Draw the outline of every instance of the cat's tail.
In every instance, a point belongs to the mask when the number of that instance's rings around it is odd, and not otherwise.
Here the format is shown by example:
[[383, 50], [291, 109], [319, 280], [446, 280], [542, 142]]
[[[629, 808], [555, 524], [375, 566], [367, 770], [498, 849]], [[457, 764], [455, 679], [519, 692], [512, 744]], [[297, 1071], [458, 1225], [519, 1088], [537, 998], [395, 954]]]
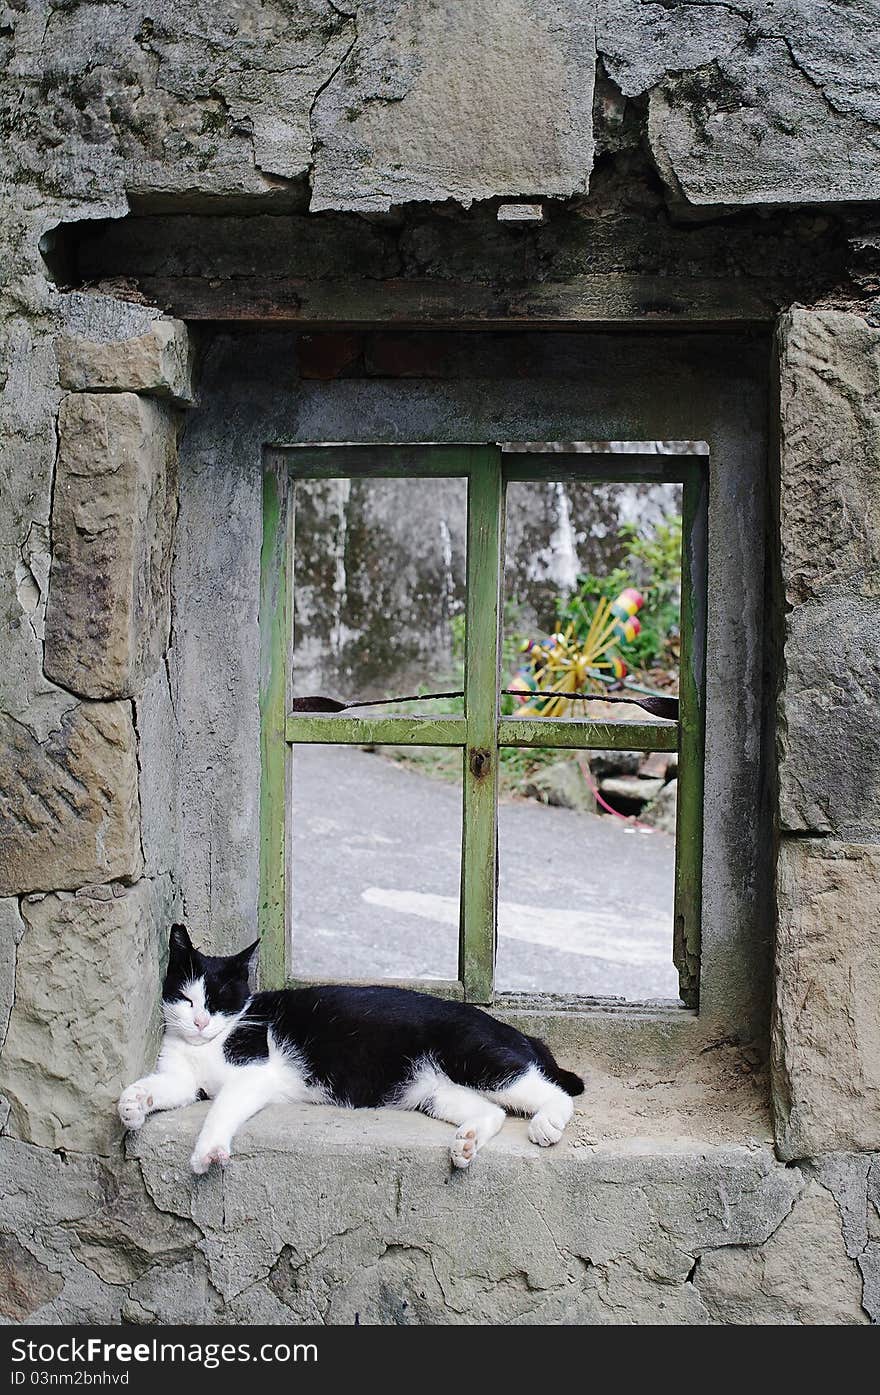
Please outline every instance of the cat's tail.
[[554, 1082], [570, 1096], [575, 1097], [584, 1093], [585, 1083], [582, 1077], [573, 1072], [562, 1069], [556, 1066], [553, 1078]]
[[546, 1077], [570, 1096], [576, 1097], [585, 1092], [585, 1081], [575, 1073], [559, 1067], [552, 1053], [543, 1041], [538, 1038], [529, 1037], [529, 1040], [535, 1049], [542, 1069]]

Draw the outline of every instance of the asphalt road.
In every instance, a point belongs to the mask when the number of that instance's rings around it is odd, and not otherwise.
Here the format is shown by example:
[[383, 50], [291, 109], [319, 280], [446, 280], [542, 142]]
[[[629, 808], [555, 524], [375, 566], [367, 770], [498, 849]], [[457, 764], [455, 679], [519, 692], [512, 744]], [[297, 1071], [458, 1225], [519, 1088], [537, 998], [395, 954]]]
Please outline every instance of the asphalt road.
[[[295, 749], [292, 869], [294, 964], [297, 973], [333, 978], [456, 977], [461, 833], [461, 789], [357, 748], [318, 746]], [[615, 819], [544, 806], [532, 800], [510, 800], [499, 808], [500, 881], [497, 986], [505, 990], [610, 995], [633, 999], [677, 997], [677, 978], [671, 963], [674, 840], [670, 834], [636, 831]]]

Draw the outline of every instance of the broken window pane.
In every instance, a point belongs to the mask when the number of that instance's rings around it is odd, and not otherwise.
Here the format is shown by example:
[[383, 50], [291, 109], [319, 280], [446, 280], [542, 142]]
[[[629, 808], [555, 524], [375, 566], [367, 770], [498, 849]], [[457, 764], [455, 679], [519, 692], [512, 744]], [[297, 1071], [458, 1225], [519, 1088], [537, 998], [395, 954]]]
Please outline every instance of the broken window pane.
[[[294, 698], [321, 694], [347, 702], [463, 688], [465, 607], [467, 482], [464, 478], [407, 478], [299, 480], [295, 488], [292, 680]], [[460, 699], [382, 707], [388, 714], [412, 711], [435, 715], [463, 710]]]

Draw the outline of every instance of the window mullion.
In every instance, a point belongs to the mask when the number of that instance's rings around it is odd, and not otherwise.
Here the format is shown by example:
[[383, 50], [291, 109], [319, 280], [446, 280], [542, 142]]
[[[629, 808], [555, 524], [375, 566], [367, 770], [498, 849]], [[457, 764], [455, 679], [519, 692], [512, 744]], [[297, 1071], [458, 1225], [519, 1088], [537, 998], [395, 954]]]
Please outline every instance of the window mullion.
[[291, 638], [291, 532], [293, 520], [287, 464], [278, 460], [267, 463], [263, 478], [263, 536], [261, 562], [259, 701], [261, 714], [260, 889], [258, 912], [260, 936], [260, 978], [262, 987], [279, 988], [285, 983], [288, 912], [287, 877], [287, 813], [290, 757], [285, 735], [288, 701], [289, 646]]
[[676, 861], [673, 960], [679, 973], [681, 999], [688, 1007], [697, 1008], [699, 992], [702, 868], [705, 711], [706, 553], [708, 476], [706, 469], [695, 462], [688, 470], [683, 489], [680, 684], [679, 761], [675, 855]]
[[467, 737], [464, 766], [463, 840], [459, 970], [467, 1001], [485, 1003], [492, 1001], [496, 930], [497, 838], [497, 791], [498, 787], [497, 724], [503, 507], [500, 450], [491, 447], [470, 450], [465, 658], [465, 694]]

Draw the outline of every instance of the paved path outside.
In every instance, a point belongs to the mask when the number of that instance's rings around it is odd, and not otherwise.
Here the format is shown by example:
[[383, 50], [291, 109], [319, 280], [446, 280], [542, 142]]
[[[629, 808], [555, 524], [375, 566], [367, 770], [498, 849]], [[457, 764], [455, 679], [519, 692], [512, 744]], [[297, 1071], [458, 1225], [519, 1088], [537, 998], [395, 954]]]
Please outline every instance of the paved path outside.
[[[294, 753], [293, 875], [295, 967], [299, 973], [337, 978], [456, 977], [461, 833], [461, 789], [357, 748], [298, 747]], [[671, 965], [674, 840], [670, 834], [637, 832], [609, 816], [585, 815], [524, 800], [503, 802], [499, 810], [500, 857], [498, 987], [504, 990], [616, 995], [631, 999], [677, 996], [677, 977]]]

